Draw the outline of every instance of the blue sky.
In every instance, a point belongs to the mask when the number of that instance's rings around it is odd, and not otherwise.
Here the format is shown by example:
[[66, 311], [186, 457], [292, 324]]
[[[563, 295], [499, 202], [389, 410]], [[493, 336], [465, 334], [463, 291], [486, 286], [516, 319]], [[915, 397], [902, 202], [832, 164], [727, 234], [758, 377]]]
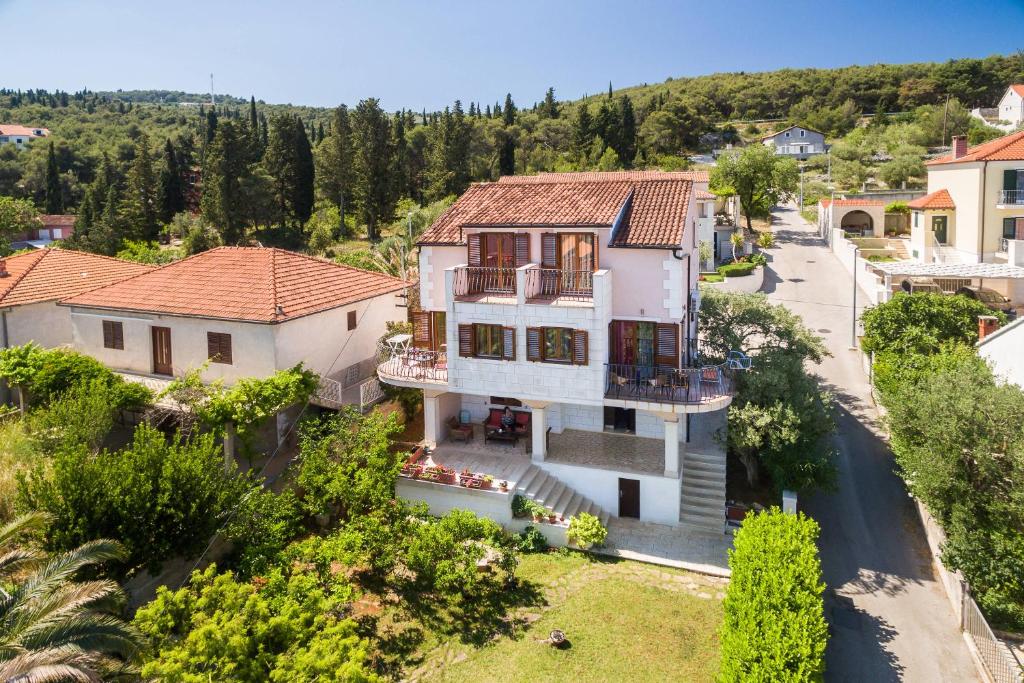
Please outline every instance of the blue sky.
[[616, 87], [721, 71], [759, 71], [779, 68], [936, 60], [1014, 52], [1024, 47], [1024, 0], [906, 2], [902, 0], [795, 1], [591, 0], [508, 0], [504, 2], [436, 0], [319, 1], [277, 2], [110, 0], [0, 0], [0, 49], [9, 68], [0, 73], [0, 86], [103, 90], [143, 88], [207, 91], [212, 70], [217, 92], [296, 104], [333, 105], [375, 95], [386, 108], [438, 109], [456, 98], [493, 103], [509, 91], [522, 106], [541, 99], [548, 85], [564, 100], [605, 90], [610, 79]]

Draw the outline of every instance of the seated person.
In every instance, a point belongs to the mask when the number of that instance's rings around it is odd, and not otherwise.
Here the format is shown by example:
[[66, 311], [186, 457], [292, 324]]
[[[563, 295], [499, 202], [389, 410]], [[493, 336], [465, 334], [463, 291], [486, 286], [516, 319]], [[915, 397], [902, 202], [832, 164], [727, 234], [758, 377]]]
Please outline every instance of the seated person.
[[506, 407], [501, 418], [501, 431], [513, 431], [515, 424], [515, 417], [510, 407]]

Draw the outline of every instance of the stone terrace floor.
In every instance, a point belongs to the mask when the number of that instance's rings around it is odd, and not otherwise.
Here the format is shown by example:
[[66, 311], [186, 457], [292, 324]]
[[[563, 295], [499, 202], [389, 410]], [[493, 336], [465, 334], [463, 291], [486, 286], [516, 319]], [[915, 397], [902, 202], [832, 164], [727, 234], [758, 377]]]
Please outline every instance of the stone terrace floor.
[[602, 469], [657, 475], [663, 475], [665, 468], [665, 452], [663, 440], [609, 432], [594, 432], [568, 429], [559, 434], [550, 433], [546, 461]]

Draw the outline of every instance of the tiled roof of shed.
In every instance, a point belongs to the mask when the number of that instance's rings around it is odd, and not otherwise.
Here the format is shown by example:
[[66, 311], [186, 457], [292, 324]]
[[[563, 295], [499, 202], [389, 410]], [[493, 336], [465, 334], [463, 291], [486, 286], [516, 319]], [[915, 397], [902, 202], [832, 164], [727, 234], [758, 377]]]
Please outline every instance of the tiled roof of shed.
[[956, 209], [955, 204], [947, 189], [941, 189], [908, 202], [908, 207], [914, 209]]

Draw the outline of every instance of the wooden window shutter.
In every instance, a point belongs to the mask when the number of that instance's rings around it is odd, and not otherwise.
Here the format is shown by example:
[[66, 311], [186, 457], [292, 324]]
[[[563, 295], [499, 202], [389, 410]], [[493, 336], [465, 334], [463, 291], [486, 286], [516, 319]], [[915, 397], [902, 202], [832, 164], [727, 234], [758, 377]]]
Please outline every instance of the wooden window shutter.
[[120, 350], [124, 350], [123, 327], [123, 323], [119, 322], [112, 322], [113, 336], [113, 348]]
[[123, 341], [123, 326], [121, 322], [115, 321], [102, 321], [103, 341], [104, 348], [123, 350], [124, 346]]
[[527, 360], [538, 362], [543, 360], [541, 342], [542, 328], [528, 327], [526, 331], [527, 340], [526, 341]]
[[412, 314], [413, 336], [413, 346], [419, 348], [430, 348], [432, 340], [432, 313], [428, 311], [414, 311]]
[[480, 234], [472, 234], [467, 237], [468, 251], [468, 265], [472, 267], [477, 267], [481, 266], [482, 260], [482, 247], [481, 243], [482, 237]]
[[516, 232], [515, 241], [515, 267], [519, 268], [529, 263], [529, 234], [522, 232]]
[[655, 364], [660, 366], [679, 367], [679, 325], [672, 323], [658, 323], [655, 329]]
[[208, 332], [208, 358], [215, 362], [227, 364], [232, 364], [231, 335], [224, 333]]
[[557, 234], [553, 233], [542, 233], [542, 267], [552, 269], [557, 267]]
[[580, 365], [588, 365], [588, 333], [584, 330], [574, 330], [573, 334], [572, 359], [572, 363]]
[[596, 271], [600, 269], [599, 262], [599, 247], [600, 235], [596, 232], [593, 237], [593, 270]]
[[502, 327], [502, 357], [506, 360], [515, 360], [516, 355], [515, 350], [515, 328], [509, 327]]
[[458, 329], [459, 355], [462, 357], [473, 357], [475, 354], [475, 337], [473, 324], [459, 324]]

